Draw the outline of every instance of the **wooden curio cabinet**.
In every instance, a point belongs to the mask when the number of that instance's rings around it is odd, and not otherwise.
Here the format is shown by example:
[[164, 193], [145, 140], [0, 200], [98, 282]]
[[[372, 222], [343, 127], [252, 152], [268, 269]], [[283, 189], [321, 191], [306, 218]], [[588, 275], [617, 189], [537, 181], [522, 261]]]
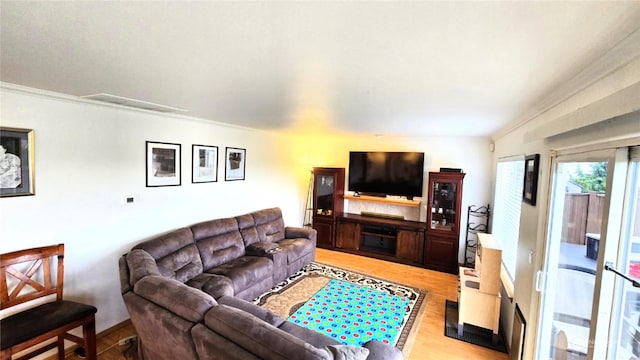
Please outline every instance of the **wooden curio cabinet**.
[[341, 215], [343, 211], [344, 202], [345, 172], [345, 168], [314, 168], [313, 173], [314, 177], [313, 196], [313, 227], [317, 232], [317, 246], [327, 248], [333, 248], [335, 241], [335, 230], [337, 217]]
[[462, 193], [464, 173], [446, 172], [429, 172], [429, 180], [427, 211], [427, 222], [425, 256], [425, 267], [456, 274], [458, 270], [458, 257], [461, 211]]

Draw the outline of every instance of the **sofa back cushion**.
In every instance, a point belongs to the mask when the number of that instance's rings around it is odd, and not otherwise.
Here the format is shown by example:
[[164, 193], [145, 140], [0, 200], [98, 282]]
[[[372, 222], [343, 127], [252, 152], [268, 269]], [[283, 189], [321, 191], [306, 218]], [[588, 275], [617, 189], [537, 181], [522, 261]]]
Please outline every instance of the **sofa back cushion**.
[[136, 245], [133, 249], [141, 249], [149, 253], [156, 262], [158, 270], [162, 276], [168, 277], [184, 283], [203, 272], [203, 267], [199, 252], [193, 241], [193, 234], [189, 228], [181, 228]]
[[276, 208], [265, 209], [251, 213], [254, 219], [255, 225], [260, 242], [275, 242], [283, 240], [285, 237], [285, 228], [284, 221], [282, 217], [281, 209], [276, 207]]
[[196, 245], [202, 259], [203, 267], [205, 271], [218, 266], [229, 262], [245, 255], [245, 246], [235, 218], [223, 218], [202, 222], [191, 226]]
[[210, 309], [205, 316], [205, 325], [220, 335], [244, 348], [249, 350], [258, 357], [263, 359], [284, 360], [296, 359], [315, 360], [330, 360], [330, 354], [325, 350], [316, 348], [312, 345], [242, 310], [225, 305], [220, 304]]
[[255, 220], [251, 214], [246, 214], [244, 215], [238, 216], [235, 218], [238, 223], [238, 227], [242, 236], [245, 246], [246, 247], [255, 243], [261, 242], [258, 234], [257, 229], [255, 225]]

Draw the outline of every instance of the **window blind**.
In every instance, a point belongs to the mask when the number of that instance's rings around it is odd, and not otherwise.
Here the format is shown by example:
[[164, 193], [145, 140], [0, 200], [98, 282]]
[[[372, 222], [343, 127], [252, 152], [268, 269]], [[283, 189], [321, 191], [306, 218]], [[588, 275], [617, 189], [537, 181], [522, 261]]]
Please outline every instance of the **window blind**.
[[517, 251], [519, 235], [519, 230], [522, 196], [524, 177], [524, 159], [513, 160], [512, 157], [510, 160], [497, 162], [497, 167], [492, 229], [493, 236], [500, 244], [502, 248], [502, 258], [504, 266], [512, 280], [515, 276]]

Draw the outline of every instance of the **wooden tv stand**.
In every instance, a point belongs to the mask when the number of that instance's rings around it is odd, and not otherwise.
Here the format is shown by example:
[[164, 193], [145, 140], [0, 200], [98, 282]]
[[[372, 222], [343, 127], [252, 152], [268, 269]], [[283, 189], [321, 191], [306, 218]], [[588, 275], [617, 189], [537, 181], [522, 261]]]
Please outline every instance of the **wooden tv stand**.
[[423, 266], [426, 223], [374, 216], [366, 216], [348, 213], [344, 213], [336, 218], [336, 235], [334, 249], [342, 251], [375, 258], [413, 265]]

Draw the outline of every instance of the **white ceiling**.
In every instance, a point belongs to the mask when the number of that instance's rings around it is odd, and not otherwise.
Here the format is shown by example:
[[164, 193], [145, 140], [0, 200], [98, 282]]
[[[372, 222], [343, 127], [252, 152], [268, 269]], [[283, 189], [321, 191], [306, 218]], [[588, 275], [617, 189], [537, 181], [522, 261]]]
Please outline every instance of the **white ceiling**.
[[576, 76], [640, 26], [640, 1], [500, 2], [179, 2], [61, 2], [1, 1], [0, 6], [0, 81], [77, 96], [104, 93], [187, 109], [190, 116], [255, 128], [300, 131], [429, 136], [487, 136], [539, 109], [546, 96]]

